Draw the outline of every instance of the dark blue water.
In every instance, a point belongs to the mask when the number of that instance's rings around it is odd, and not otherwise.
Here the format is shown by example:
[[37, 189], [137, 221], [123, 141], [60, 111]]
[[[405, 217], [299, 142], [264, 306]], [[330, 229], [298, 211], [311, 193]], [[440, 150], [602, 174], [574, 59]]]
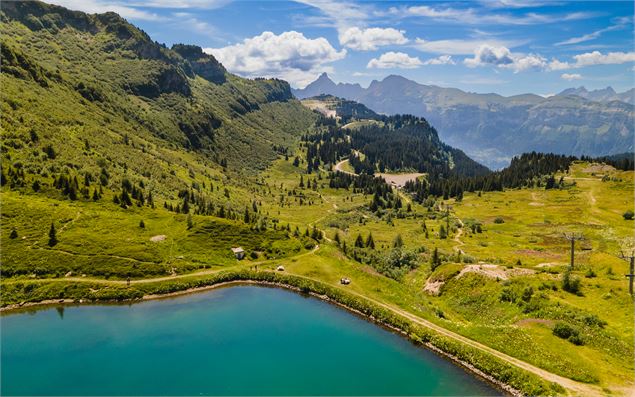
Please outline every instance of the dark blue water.
[[427, 350], [415, 346], [403, 338], [332, 305], [284, 290], [251, 286], [239, 286], [173, 298], [128, 305], [87, 306], [43, 309], [35, 312], [4, 315], [1, 319], [1, 395], [495, 395], [499, 392], [461, 368]]

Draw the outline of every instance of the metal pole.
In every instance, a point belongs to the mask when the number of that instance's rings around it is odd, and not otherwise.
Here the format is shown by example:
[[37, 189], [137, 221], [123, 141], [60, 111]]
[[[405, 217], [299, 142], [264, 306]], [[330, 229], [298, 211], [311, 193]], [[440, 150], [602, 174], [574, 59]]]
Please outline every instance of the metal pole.
[[632, 297], [633, 295], [633, 283], [635, 276], [635, 256], [631, 256], [630, 259], [630, 274], [626, 276], [629, 278], [629, 292]]
[[574, 268], [574, 248], [575, 240], [573, 237], [571, 240], [571, 254], [570, 267], [572, 271]]

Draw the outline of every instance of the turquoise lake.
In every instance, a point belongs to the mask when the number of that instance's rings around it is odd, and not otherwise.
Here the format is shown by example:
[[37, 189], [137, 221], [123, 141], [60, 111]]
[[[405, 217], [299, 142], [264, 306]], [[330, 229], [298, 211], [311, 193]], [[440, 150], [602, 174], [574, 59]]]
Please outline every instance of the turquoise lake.
[[402, 337], [328, 303], [281, 289], [252, 286], [237, 286], [173, 298], [126, 305], [104, 305], [61, 307], [3, 315], [1, 319], [1, 395], [8, 395], [462, 395], [498, 395], [502, 394], [485, 382], [432, 352], [414, 345]]

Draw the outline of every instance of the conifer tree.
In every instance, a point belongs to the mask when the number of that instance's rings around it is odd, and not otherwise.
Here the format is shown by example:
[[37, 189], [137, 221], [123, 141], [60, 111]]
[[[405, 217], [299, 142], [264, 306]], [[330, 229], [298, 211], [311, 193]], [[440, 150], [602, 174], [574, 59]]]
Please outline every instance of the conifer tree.
[[48, 245], [51, 247], [55, 246], [58, 242], [58, 240], [56, 236], [56, 230], [53, 222], [51, 225], [49, 232], [49, 238]]
[[398, 234], [395, 238], [393, 242], [393, 248], [400, 248], [404, 245], [403, 240], [400, 234]]
[[366, 241], [366, 247], [373, 249], [375, 249], [375, 245], [374, 240], [372, 235], [373, 234], [369, 232], [369, 234]]
[[363, 248], [364, 246], [364, 242], [362, 237], [361, 234], [358, 234], [355, 240], [354, 246], [358, 248]]
[[433, 272], [437, 267], [441, 265], [441, 261], [438, 252], [438, 248], [435, 247], [431, 260], [431, 268]]

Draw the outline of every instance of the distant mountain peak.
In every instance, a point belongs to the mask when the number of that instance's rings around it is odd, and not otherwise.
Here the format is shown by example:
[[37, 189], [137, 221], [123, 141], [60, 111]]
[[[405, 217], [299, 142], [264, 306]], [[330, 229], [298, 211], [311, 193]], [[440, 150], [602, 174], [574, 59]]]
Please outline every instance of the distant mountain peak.
[[631, 104], [635, 104], [635, 99], [633, 96], [633, 89], [620, 93], [616, 92], [613, 87], [607, 86], [606, 88], [594, 90], [588, 90], [583, 86], [576, 88], [569, 88], [562, 91], [556, 96], [564, 96], [575, 95], [590, 101], [601, 102], [619, 101]]

